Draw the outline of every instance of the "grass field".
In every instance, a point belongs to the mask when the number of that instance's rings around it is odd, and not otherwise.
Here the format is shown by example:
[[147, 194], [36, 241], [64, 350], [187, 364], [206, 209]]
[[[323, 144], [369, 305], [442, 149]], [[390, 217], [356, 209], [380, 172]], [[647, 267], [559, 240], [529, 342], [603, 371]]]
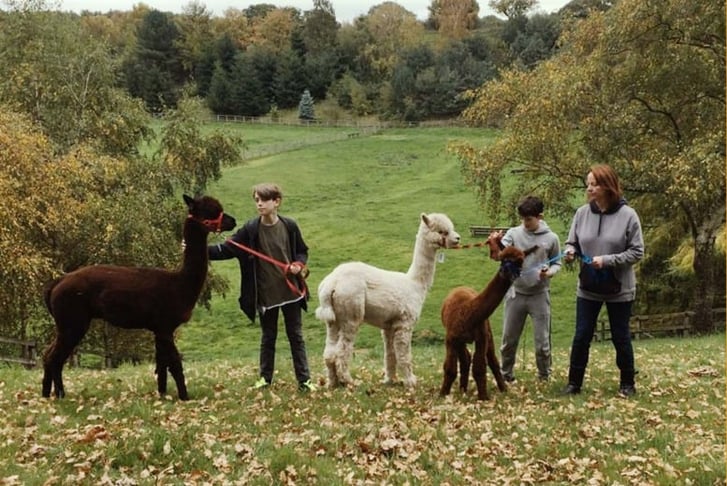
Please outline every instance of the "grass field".
[[[629, 401], [617, 398], [618, 377], [611, 343], [594, 343], [583, 394], [561, 398], [574, 322], [575, 273], [563, 272], [552, 280], [554, 375], [549, 384], [536, 381], [531, 328], [526, 330], [518, 356], [517, 383], [504, 394], [497, 392], [489, 375], [490, 402], [477, 402], [474, 393], [438, 397], [444, 348], [438, 307], [448, 290], [460, 284], [482, 289], [497, 271], [483, 249], [445, 251], [414, 336], [414, 367], [420, 383], [414, 390], [381, 385], [382, 347], [378, 330], [365, 325], [358, 336], [352, 370], [356, 385], [344, 390], [321, 389], [309, 395], [297, 393], [284, 331], [279, 334], [276, 380], [272, 389], [260, 392], [249, 389], [256, 378], [260, 330], [245, 320], [237, 305], [239, 272], [236, 261], [212, 262], [213, 270], [231, 280], [231, 293], [213, 298], [211, 309], [196, 308], [192, 321], [181, 328], [178, 345], [184, 356], [191, 401], [179, 403], [172, 383], [170, 398], [157, 398], [152, 364], [107, 370], [70, 368], [64, 373], [67, 397], [61, 401], [40, 399], [40, 371], [10, 367], [0, 368], [0, 485], [107, 484], [218, 484], [318, 484], [335, 485], [474, 484], [709, 485], [725, 483], [725, 335], [635, 341], [638, 395]], [[487, 144], [495, 133], [449, 128], [392, 130], [286, 152], [225, 169], [223, 179], [209, 189], [241, 223], [255, 214], [249, 188], [259, 181], [278, 181], [285, 191], [282, 213], [297, 218], [311, 251], [309, 283], [313, 293], [303, 324], [314, 381], [322, 385], [324, 328], [313, 316], [318, 282], [340, 262], [357, 259], [397, 271], [409, 268], [420, 212], [446, 212], [467, 243], [473, 241], [467, 229], [470, 224], [505, 224], [513, 221], [486, 221], [471, 189], [463, 186], [457, 161], [446, 152], [446, 142], [460, 138]], [[301, 128], [245, 126], [242, 133], [252, 145], [317, 136]], [[567, 222], [547, 219], [563, 240]], [[499, 308], [491, 319], [498, 342], [502, 316]]]
[[[468, 226], [475, 224], [510, 224], [518, 221], [487, 221], [472, 189], [463, 185], [458, 161], [445, 150], [449, 141], [468, 140], [474, 143], [488, 143], [495, 134], [479, 130], [446, 128], [388, 130], [379, 134], [311, 147], [257, 160], [226, 170], [221, 181], [209, 189], [211, 193], [222, 200], [226, 210], [242, 222], [256, 214], [249, 190], [256, 182], [273, 181], [281, 184], [285, 193], [281, 213], [294, 217], [300, 224], [310, 251], [310, 276], [308, 280], [312, 293], [308, 314], [303, 317], [310, 353], [321, 353], [326, 330], [315, 319], [312, 312], [317, 304], [316, 290], [320, 280], [338, 264], [349, 260], [359, 260], [392, 270], [406, 271], [411, 261], [415, 236], [421, 212], [444, 212], [450, 216], [465, 243], [479, 241], [469, 235]], [[236, 260], [212, 263], [213, 270], [228, 278], [233, 286], [231, 294], [214, 301], [211, 310], [197, 309], [192, 321], [182, 329], [180, 345], [188, 359], [227, 358], [257, 355], [258, 330], [243, 317], [237, 306], [239, 272]], [[440, 345], [444, 333], [439, 319], [439, 305], [448, 291], [459, 284], [482, 289], [495, 274], [497, 266], [482, 248], [444, 251], [445, 261], [437, 266], [434, 283], [415, 334], [415, 342]], [[553, 282], [553, 345], [567, 346], [572, 334], [575, 273], [563, 271]], [[367, 326], [361, 331], [357, 347], [377, 352], [380, 347], [379, 331]], [[304, 128], [274, 127], [279, 139], [289, 139], [291, 130], [300, 137], [311, 136]], [[252, 124], [245, 133], [248, 138], [273, 137], [257, 133], [265, 128]], [[548, 220], [562, 236], [567, 222]], [[493, 317], [495, 332], [499, 335], [501, 316], [499, 309]], [[225, 338], [210, 344], [210, 332]]]

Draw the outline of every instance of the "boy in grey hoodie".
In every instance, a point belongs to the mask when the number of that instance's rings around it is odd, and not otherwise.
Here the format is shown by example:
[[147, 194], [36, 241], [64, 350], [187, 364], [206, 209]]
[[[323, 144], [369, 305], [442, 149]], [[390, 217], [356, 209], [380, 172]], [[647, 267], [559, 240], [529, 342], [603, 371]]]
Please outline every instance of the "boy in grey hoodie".
[[527, 316], [531, 317], [533, 324], [536, 363], [539, 380], [548, 381], [551, 371], [550, 326], [551, 308], [549, 289], [549, 281], [561, 268], [559, 239], [543, 219], [544, 204], [538, 197], [528, 196], [521, 200], [517, 207], [522, 224], [507, 231], [502, 238], [501, 245], [525, 249], [537, 246], [537, 250], [527, 256], [523, 264], [523, 271], [520, 277], [514, 281], [504, 299], [504, 317], [501, 350], [501, 368], [506, 381], [511, 382], [515, 380], [514, 369], [518, 344], [526, 322]]

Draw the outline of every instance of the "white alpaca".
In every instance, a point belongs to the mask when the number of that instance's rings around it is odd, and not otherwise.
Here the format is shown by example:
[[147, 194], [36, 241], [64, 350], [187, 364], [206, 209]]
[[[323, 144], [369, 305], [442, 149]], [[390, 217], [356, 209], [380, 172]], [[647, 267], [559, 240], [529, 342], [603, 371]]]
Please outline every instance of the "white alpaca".
[[428, 215], [422, 214], [414, 249], [413, 261], [407, 273], [383, 270], [361, 262], [350, 262], [341, 264], [322, 280], [318, 288], [319, 306], [315, 312], [316, 318], [327, 324], [327, 337], [324, 356], [328, 372], [330, 388], [354, 383], [348, 370], [353, 351], [353, 342], [362, 322], [366, 322], [381, 329], [384, 344], [385, 384], [397, 381], [397, 368], [402, 372], [404, 384], [410, 387], [416, 385], [416, 378], [412, 372], [411, 339], [414, 326], [420, 315], [424, 301], [434, 279], [436, 253], [438, 249], [455, 247], [461, 239], [449, 218], [443, 214], [434, 213]]

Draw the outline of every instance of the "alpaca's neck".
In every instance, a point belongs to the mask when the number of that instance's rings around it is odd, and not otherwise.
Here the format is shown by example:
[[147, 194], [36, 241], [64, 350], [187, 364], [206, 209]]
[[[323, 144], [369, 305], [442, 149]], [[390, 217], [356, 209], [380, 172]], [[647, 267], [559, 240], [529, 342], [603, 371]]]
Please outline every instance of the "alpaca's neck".
[[490, 317], [502, 301], [512, 283], [509, 279], [504, 277], [498, 272], [483, 291], [473, 300], [471, 309], [472, 311], [471, 322], [482, 322]]
[[430, 246], [423, 237], [423, 231], [421, 228], [417, 235], [412, 262], [407, 272], [407, 277], [418, 283], [427, 290], [429, 290], [433, 282], [435, 270], [435, 265], [436, 249]]
[[207, 244], [207, 232], [200, 223], [189, 218], [185, 223], [183, 232], [185, 245], [182, 267], [180, 273], [184, 277], [186, 287], [195, 293], [195, 299], [197, 298], [206, 278], [208, 267]]

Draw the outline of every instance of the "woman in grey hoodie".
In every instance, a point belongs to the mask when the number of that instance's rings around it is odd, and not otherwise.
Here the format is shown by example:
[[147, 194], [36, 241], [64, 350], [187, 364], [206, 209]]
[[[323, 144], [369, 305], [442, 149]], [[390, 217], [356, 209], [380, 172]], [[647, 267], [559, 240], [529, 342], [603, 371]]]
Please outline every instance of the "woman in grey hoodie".
[[626, 203], [618, 176], [609, 165], [595, 165], [588, 172], [586, 194], [589, 202], [576, 210], [565, 245], [565, 262], [572, 261], [577, 255], [581, 261], [576, 303], [576, 327], [571, 349], [568, 383], [563, 392], [569, 395], [580, 393], [589, 357], [590, 344], [596, 327], [598, 315], [604, 303], [607, 310], [613, 343], [616, 353], [616, 362], [620, 372], [619, 396], [628, 397], [636, 393], [634, 375], [634, 358], [629, 324], [636, 288], [634, 265], [641, 259], [644, 253], [644, 245], [640, 221], [636, 212]]

